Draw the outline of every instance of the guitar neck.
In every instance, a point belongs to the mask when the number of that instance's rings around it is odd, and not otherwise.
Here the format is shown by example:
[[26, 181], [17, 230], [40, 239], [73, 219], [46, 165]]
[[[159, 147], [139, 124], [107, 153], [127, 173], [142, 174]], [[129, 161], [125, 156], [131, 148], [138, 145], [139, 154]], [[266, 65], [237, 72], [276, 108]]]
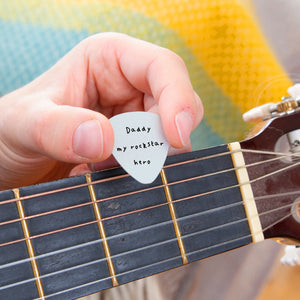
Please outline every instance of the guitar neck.
[[76, 298], [132, 281], [241, 246], [263, 238], [261, 232], [254, 232], [258, 228], [250, 222], [248, 215], [254, 212], [245, 208], [245, 191], [240, 186], [248, 186], [243, 175], [236, 171], [243, 169], [243, 162], [232, 154], [227, 145], [224, 145], [168, 158], [160, 176], [151, 185], [142, 185], [129, 176], [120, 168], [100, 172], [22, 188], [0, 193], [0, 299], [63, 299]]

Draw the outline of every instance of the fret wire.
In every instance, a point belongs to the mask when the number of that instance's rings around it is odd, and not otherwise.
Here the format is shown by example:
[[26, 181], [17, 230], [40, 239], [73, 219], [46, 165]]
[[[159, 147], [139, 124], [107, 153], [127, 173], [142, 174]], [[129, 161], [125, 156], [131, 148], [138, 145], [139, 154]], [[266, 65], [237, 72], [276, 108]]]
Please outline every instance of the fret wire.
[[[201, 193], [196, 195], [194, 195], [187, 197], [181, 199], [173, 200], [173, 203], [179, 202], [194, 198], [199, 197], [206, 195], [211, 194], [222, 191], [227, 190], [234, 188], [239, 187], [242, 185], [252, 183], [262, 179], [266, 178], [271, 175], [273, 175], [287, 169], [291, 168], [300, 164], [300, 162], [297, 162], [293, 164], [286, 167], [264, 175], [262, 176], [241, 184], [238, 184], [222, 188], [216, 190], [212, 190], [205, 193]], [[85, 226], [96, 223], [98, 221], [92, 221], [88, 222], [72, 226], [71, 226], [50, 232], [45, 233], [33, 236], [28, 239], [31, 239], [36, 238], [60, 232]], [[0, 247], [23, 241], [26, 239], [20, 239], [18, 240], [4, 243], [0, 244]], [[120, 214], [112, 217], [103, 218], [102, 221], [111, 219], [119, 217], [124, 215], [125, 214]], [[127, 212], [126, 214], [130, 214], [139, 212], [140, 210], [136, 210], [136, 211]], [[147, 207], [143, 209], [142, 210], [145, 210], [155, 208], [154, 206], [150, 207]], [[163, 203], [165, 204], [159, 204], [160, 206], [169, 204], [167, 203]]]
[[85, 174], [86, 180], [89, 185], [88, 186], [89, 191], [91, 200], [92, 201], [94, 213], [97, 221], [97, 224], [101, 239], [102, 239], [102, 243], [106, 258], [109, 271], [109, 272], [111, 276], [112, 283], [114, 287], [119, 285], [118, 281], [116, 277], [114, 266], [111, 257], [110, 250], [108, 244], [104, 227], [101, 217], [101, 215], [97, 202], [96, 196], [92, 183], [91, 175], [89, 174]]
[[[222, 228], [226, 226], [239, 223], [248, 219], [246, 218], [234, 221], [219, 225], [213, 228], [209, 228], [183, 236], [183, 238], [189, 237], [218, 228]], [[235, 241], [252, 236], [250, 233], [249, 235], [245, 235], [238, 238], [227, 241], [213, 245], [197, 250], [187, 253], [187, 255], [191, 255], [216, 247]], [[169, 239], [169, 240], [146, 246], [136, 249], [114, 255], [113, 257], [117, 257], [133, 252], [140, 251], [138, 250], [149, 248], [157, 244], [162, 244], [173, 241], [177, 238]], [[0, 291], [1, 290], [30, 282], [31, 282], [35, 279], [29, 279], [2, 287], [0, 287]], [[75, 269], [78, 266], [46, 274], [40, 277], [42, 278], [52, 276], [61, 273], [70, 269]], [[269, 226], [272, 226], [278, 222], [291, 215], [292, 214], [287, 214], [286, 216], [278, 220], [277, 220], [263, 230], [267, 230]], [[93, 263], [97, 263], [104, 260], [97, 260], [86, 263], [79, 266], [83, 267]], [[182, 256], [176, 256], [176, 257], [165, 260], [152, 264], [153, 265], [173, 259], [181, 257]], [[141, 270], [138, 268], [121, 273], [118, 275], [123, 275], [131, 272], [135, 270]], [[112, 277], [102, 278], [101, 281], [105, 280]], [[271, 213], [269, 211], [262, 213], [264, 214]], [[151, 265], [146, 265], [145, 267], [149, 267]], [[283, 208], [278, 208], [281, 209]], [[91, 284], [93, 283], [88, 283]]]
[[[171, 186], [185, 182], [191, 181], [208, 177], [218, 175], [232, 171], [237, 171], [245, 167], [241, 166], [236, 167], [201, 175], [172, 182], [167, 185]], [[62, 208], [56, 210], [48, 211], [34, 215], [24, 217], [24, 220], [26, 220], [47, 215], [54, 213], [65, 211], [77, 208], [86, 206], [92, 204], [89, 202], [85, 203], [82, 203], [75, 205]], [[119, 197], [123, 197], [144, 192], [146, 192], [160, 188], [165, 187], [165, 185], [160, 185], [152, 187], [121, 194], [109, 197], [102, 199], [96, 200], [97, 203], [108, 201]], [[270, 162], [282, 159], [286, 156], [282, 157], [278, 157], [262, 161], [256, 162], [246, 165], [246, 167], [251, 167]], [[0, 226], [13, 223], [19, 221], [19, 219], [15, 219], [6, 221], [0, 223]], [[86, 187], [88, 184], [81, 184], [80, 187]], [[94, 181], [93, 184], [95, 184], [99, 181]], [[26, 196], [28, 200], [31, 196]], [[15, 199], [9, 201], [15, 202]], [[66, 191], [70, 189], [68, 187]], [[21, 197], [22, 201], [24, 198]], [[45, 194], [49, 195], [46, 192]], [[42, 194], [44, 193], [39, 193]]]
[[[24, 196], [20, 197], [20, 200], [25, 200], [43, 196], [57, 193], [87, 186], [89, 184], [85, 183], [84, 184], [80, 184], [73, 186], [58, 189], [51, 191], [44, 192], [38, 193], [32, 195]], [[193, 159], [182, 162], [170, 164], [164, 166], [165, 169], [178, 166], [200, 161], [205, 160], [211, 159], [213, 158], [232, 154], [232, 152], [228, 151], [230, 152], [225, 152]], [[297, 156], [293, 153], [274, 152], [266, 151], [253, 150], [245, 149], [241, 149], [242, 152], [247, 152], [255, 154], [258, 153], [258, 154], [281, 155], [281, 157], [274, 158], [274, 160], [284, 158]], [[129, 174], [125, 174], [112, 177], [98, 180], [93, 182], [93, 184], [96, 184], [119, 179], [125, 178], [131, 176]], [[16, 201], [14, 199], [5, 200], [0, 202], [0, 206], [6, 204], [11, 203]], [[267, 162], [267, 161], [257, 162], [257, 164]], [[118, 168], [117, 168], [106, 169], [111, 170]]]
[[182, 259], [183, 264], [187, 264], [189, 262], [185, 253], [185, 249], [181, 236], [181, 232], [179, 227], [175, 210], [174, 206], [167, 179], [164, 169], [163, 168], [161, 172], [160, 172], [163, 185], [164, 185], [164, 190], [168, 205], [170, 214], [172, 219], [173, 223], [174, 230], [177, 238], [177, 242], [179, 247]]
[[[41, 299], [45, 299], [44, 296], [44, 292], [42, 284], [40, 278], [38, 267], [36, 262], [35, 255], [32, 244], [30, 238], [29, 230], [25, 219], [20, 220], [23, 232], [23, 233], [26, 240], [25, 240], [29, 257], [32, 259], [30, 260], [32, 269], [35, 279], [34, 278], [39, 296]], [[22, 203], [20, 199], [20, 193], [19, 189], [13, 189], [13, 191], [14, 195], [17, 200], [16, 202], [17, 208], [20, 218], [24, 218], [26, 216], [25, 215]]]
[[[77, 249], [83, 247], [87, 247], [96, 243], [102, 242], [102, 239], [96, 240], [70, 247], [39, 255], [40, 256], [34, 256], [36, 260], [58, 254]], [[124, 236], [125, 235], [140, 232], [148, 229], [157, 227], [169, 224], [173, 222], [172, 220], [168, 220], [163, 222], [147, 226], [108, 237], [107, 240], [108, 240]], [[211, 213], [218, 210], [225, 208], [232, 208], [243, 204], [242, 202], [238, 202], [227, 205], [224, 207], [218, 207], [197, 213], [184, 216], [176, 219], [180, 221], [195, 217], [199, 217], [207, 213]], [[248, 218], [244, 218], [237, 221], [233, 221], [202, 230], [182, 236], [182, 238], [186, 238], [212, 230], [218, 229], [228, 225], [232, 225], [238, 223], [248, 220]], [[141, 249], [145, 249], [155, 245], [160, 245], [172, 241], [177, 241], [177, 237], [165, 241], [156, 243], [129, 251], [116, 254], [111, 257], [114, 258], [133, 252], [139, 251]], [[0, 266], [0, 270], [6, 268], [19, 264], [31, 261], [31, 258], [29, 258], [10, 263]], [[276, 212], [282, 209], [289, 208], [293, 206], [293, 204], [289, 204], [270, 210], [261, 213], [258, 215], [262, 216], [266, 215], [270, 213]], [[275, 221], [274, 224], [291, 215], [290, 213], [281, 219]], [[264, 195], [266, 196], [261, 196], [261, 198], [272, 197], [272, 195]], [[262, 230], [266, 231], [272, 224]], [[105, 260], [106, 258], [100, 259], [99, 262]], [[283, 193], [282, 196], [286, 196], [286, 193]], [[44, 275], [40, 278], [47, 276], [49, 275]], [[295, 194], [296, 192], [292, 193]]]

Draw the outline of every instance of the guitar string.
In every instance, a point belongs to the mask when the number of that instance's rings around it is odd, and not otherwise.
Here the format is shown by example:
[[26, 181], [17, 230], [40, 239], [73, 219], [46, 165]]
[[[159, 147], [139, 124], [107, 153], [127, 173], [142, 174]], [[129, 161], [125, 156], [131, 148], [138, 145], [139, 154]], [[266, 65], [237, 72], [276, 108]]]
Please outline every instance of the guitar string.
[[[177, 237], [148, 245], [138, 248], [119, 253], [110, 257], [113, 259], [118, 258], [118, 257], [149, 249], [153, 247], [163, 245], [168, 243], [177, 241]], [[105, 262], [108, 259], [105, 257], [100, 259], [99, 259], [71, 267], [67, 268], [40, 276], [40, 279], [47, 278], [47, 277], [56, 276], [59, 274], [70, 271], [97, 263]], [[198, 234], [210, 231], [214, 229], [220, 228], [224, 228], [224, 226], [226, 226], [234, 224], [245, 221], [247, 219], [242, 219], [238, 221], [234, 221], [216, 226], [214, 228], [210, 228], [183, 236], [183, 238], [186, 238], [194, 236]], [[1, 287], [0, 286], [0, 290], [15, 287], [19, 285], [35, 281], [35, 278], [26, 280], [8, 285]], [[30, 258], [29, 261], [31, 260]]]
[[[40, 276], [41, 279], [53, 276], [66, 272], [71, 271], [94, 264], [104, 262], [106, 261], [106, 258], [102, 258], [79, 265], [46, 274]], [[186, 253], [187, 256], [190, 256], [194, 254], [198, 254], [202, 252], [213, 248], [222, 246], [248, 238], [252, 237], [252, 234], [248, 234], [240, 237], [212, 245], [208, 246], [204, 248]], [[116, 258], [122, 256], [149, 249], [150, 248], [172, 242], [177, 240], [177, 238], [173, 238], [165, 241], [152, 244], [142, 247], [114, 255], [110, 258]], [[214, 230], [221, 228], [224, 229], [224, 227], [236, 224], [248, 220], [246, 217], [237, 221], [233, 221], [210, 228], [199, 231], [183, 236], [183, 238], [193, 237], [193, 236]], [[138, 268], [132, 269], [122, 273], [117, 274], [117, 276], [126, 275], [145, 268], [152, 267], [157, 264], [164, 263], [173, 260], [181, 258], [181, 255], [179, 255], [168, 259], [149, 264]], [[21, 285], [29, 283], [36, 279], [32, 278], [1, 287], [0, 286], [0, 290], [11, 288]], [[291, 215], [289, 214], [274, 222], [262, 230], [264, 231]], [[82, 286], [89, 285], [106, 280], [113, 278], [109, 276], [96, 281], [88, 283]], [[47, 296], [47, 297], [56, 295], [61, 294], [73, 289], [73, 288], [61, 291]], [[270, 213], [271, 211], [267, 211], [263, 213], [266, 214]], [[271, 210], [274, 212], [281, 208]], [[75, 289], [79, 288], [78, 286], [74, 288]]]
[[[285, 218], [290, 215], [292, 214], [288, 214], [288, 215], [283, 218]], [[221, 226], [225, 227], [223, 226], [227, 224], [223, 224], [219, 226]], [[270, 211], [266, 211], [268, 212], [264, 212], [266, 213], [270, 213]], [[277, 222], [274, 222], [275, 225], [278, 221], [275, 221]], [[280, 209], [282, 209], [282, 207], [277, 208]], [[212, 230], [212, 228], [208, 229], [211, 230]], [[197, 232], [198, 235], [200, 232]], [[267, 196], [262, 196], [265, 197]], [[245, 220], [247, 220], [246, 218]]]
[[[94, 240], [73, 246], [68, 247], [46, 253], [35, 256], [34, 260], [37, 260], [59, 254], [74, 250], [85, 247], [91, 246], [98, 243], [100, 243], [104, 240], [100, 238], [101, 239]], [[139, 233], [149, 229], [153, 229], [167, 225], [172, 224], [174, 220], [169, 220], [154, 224], [128, 231], [122, 233], [107, 237], [107, 241], [126, 236], [135, 233]], [[183, 221], [192, 218], [199, 217], [208, 213], [212, 213], [221, 209], [227, 209], [237, 207], [243, 205], [243, 202], [235, 202], [237, 203], [232, 203], [225, 206], [221, 206], [210, 209], [196, 213], [177, 218], [177, 221]], [[23, 263], [30, 262], [33, 258], [27, 258], [14, 262], [8, 263], [4, 265], [0, 266], [0, 270], [3, 269], [18, 265]], [[273, 195], [266, 195], [255, 198], [258, 200], [276, 197], [290, 196], [293, 195], [298, 194], [298, 192], [288, 192], [290, 193], [285, 193]], [[275, 208], [271, 210], [260, 213], [260, 217], [283, 209], [292, 207], [294, 204], [287, 204], [287, 205]], [[238, 221], [245, 221], [250, 218], [245, 218]], [[215, 227], [211, 227], [210, 230], [217, 228]], [[199, 234], [203, 232], [200, 231], [195, 233]], [[224, 223], [219, 226], [225, 225], [228, 223]], [[178, 239], [176, 238], [171, 240], [174, 241]], [[185, 235], [184, 238], [188, 237], [188, 235]], [[121, 254], [123, 253], [113, 256], [115, 257]], [[156, 245], [155, 243], [150, 246]], [[104, 261], [107, 258], [103, 258]]]
[[[149, 265], [144, 266], [120, 273], [116, 276], [121, 276], [128, 275], [135, 272], [140, 271], [147, 268], [157, 266], [180, 259], [181, 261], [181, 256], [177, 256], [173, 257], [156, 262]], [[106, 280], [111, 280], [111, 278], [106, 277], [95, 281], [83, 284], [82, 285], [63, 290], [58, 292], [47, 295], [46, 294], [47, 299], [56, 296], [69, 292], [73, 291], [77, 289], [81, 289], [89, 286], [95, 284], [100, 283]], [[231, 243], [238, 242], [243, 239], [248, 237], [246, 236], [242, 237], [240, 237], [232, 240], [221, 243], [218, 245], [209, 246], [200, 250], [192, 251], [187, 254], [187, 256], [196, 255], [201, 253], [201, 252], [209, 250], [215, 248], [215, 247], [226, 246]], [[32, 300], [42, 300], [42, 298], [36, 298]]]
[[[239, 187], [243, 185], [252, 183], [270, 176], [283, 171], [291, 168], [299, 164], [300, 164], [300, 162], [298, 162], [283, 168], [269, 173], [257, 178], [250, 180], [247, 182], [240, 184], [238, 184], [221, 188], [216, 190], [213, 190], [196, 195], [192, 195], [187, 197], [171, 201], [174, 203], [187, 200], [190, 199], [207, 195], [214, 193]], [[84, 226], [90, 225], [98, 222], [98, 220], [94, 220], [89, 222], [88, 222], [63, 228], [49, 232], [44, 233], [36, 235], [30, 237], [30, 239], [32, 239], [52, 234], [81, 227]], [[151, 209], [166, 205], [165, 201], [164, 203], [158, 204], [153, 206], [147, 207], [137, 210], [135, 210], [120, 214], [110, 217], [104, 218], [100, 221], [104, 221], [124, 216], [129, 214], [136, 213], [150, 209]], [[0, 244], [0, 247], [19, 242], [24, 241], [27, 239], [25, 238], [24, 238], [16, 240]]]
[[[282, 207], [278, 207], [280, 208], [277, 208], [273, 210], [267, 211], [261, 214], [261, 215], [273, 212], [277, 210], [280, 210], [284, 208]], [[214, 226], [213, 228], [209, 228], [208, 230], [212, 230], [215, 229]], [[219, 227], [221, 226], [225, 227], [223, 226], [227, 224], [221, 224], [220, 226], [216, 226]], [[195, 233], [198, 234], [202, 233], [202, 231], [201, 231], [197, 232]], [[265, 196], [261, 196], [264, 198], [268, 197], [267, 196], [266, 194]], [[284, 207], [288, 207], [292, 205], [287, 205]], [[205, 211], [203, 212], [202, 213], [202, 214], [207, 212]], [[222, 207], [217, 208], [220, 209], [222, 209]], [[242, 219], [240, 221], [239, 219], [239, 223], [241, 221], [243, 221]], [[189, 235], [185, 236], [185, 237], [189, 237], [187, 236]], [[243, 219], [246, 220], [249, 220], [247, 219]], [[187, 217], [186, 215], [185, 218]], [[136, 251], [139, 249], [135, 250]], [[45, 256], [44, 254], [43, 256]]]
[[[70, 267], [70, 268], [47, 274], [40, 276], [41, 279], [52, 276], [54, 276], [60, 273], [74, 270], [78, 268], [83, 267], [94, 264], [99, 263], [106, 261], [106, 257], [101, 259], [97, 260], [83, 264], [79, 266]], [[181, 259], [181, 255], [179, 255], [169, 259], [160, 261], [134, 269], [126, 271], [127, 272], [118, 273], [117, 275], [118, 277], [127, 274], [156, 265], [165, 262], [176, 259]], [[35, 278], [31, 278], [26, 280], [0, 287], [0, 291], [6, 289], [10, 288], [14, 288], [20, 285], [27, 284], [31, 282], [35, 281]], [[189, 255], [194, 254], [197, 252], [201, 252], [205, 250], [209, 250], [209, 248], [213, 248], [215, 247], [222, 246], [222, 244], [226, 244], [223, 242], [218, 244], [195, 251], [187, 253], [186, 255]], [[106, 280], [111, 280], [111, 276], [101, 278], [98, 282]], [[244, 239], [248, 237], [251, 237], [251, 235], [247, 235], [249, 236], [244, 236], [237, 238], [240, 239]], [[232, 240], [228, 241], [226, 241], [226, 243], [230, 243], [234, 241]], [[88, 285], [89, 285], [94, 283], [88, 283]], [[59, 292], [62, 293], [66, 291], [64, 291]], [[137, 251], [140, 250], [139, 248]]]
[[[190, 164], [191, 163], [203, 161], [218, 157], [229, 155], [240, 152], [245, 152], [255, 154], [276, 155], [280, 155], [280, 158], [292, 158], [297, 157], [300, 155], [293, 153], [276, 152], [268, 151], [257, 150], [245, 149], [236, 150], [209, 155], [203, 157], [192, 159], [186, 161], [169, 164], [164, 166], [163, 168], [166, 169], [178, 166]], [[86, 183], [78, 184], [73, 186], [55, 189], [51, 191], [37, 193], [30, 195], [22, 196], [16, 200], [15, 198], [13, 199], [1, 200], [0, 205], [7, 204], [34, 198], [57, 193], [67, 191], [78, 188], [85, 187], [91, 184], [97, 184], [112, 181], [119, 179], [125, 178], [131, 176], [128, 174], [124, 174], [122, 175], [118, 175], [113, 177], [105, 178], [94, 181], [90, 183]], [[142, 188], [141, 192], [145, 191]], [[243, 166], [247, 168], [247, 165]], [[163, 188], [163, 185], [159, 186]], [[112, 169], [117, 169], [116, 167]]]
[[[105, 258], [93, 261], [80, 265], [72, 267], [58, 271], [43, 275], [41, 278], [57, 275], [61, 273], [77, 269], [83, 267], [85, 267], [92, 264], [102, 262], [106, 260], [106, 258]], [[114, 255], [112, 258], [114, 258], [131, 253], [151, 248], [152, 247], [157, 245], [161, 245], [167, 243], [167, 242], [176, 241], [176, 237], [174, 239], [153, 244], [149, 245], [136, 249]], [[219, 228], [224, 228], [224, 224], [226, 226], [230, 225], [247, 220], [249, 219], [243, 218], [245, 219], [241, 219], [238, 221], [234, 221], [219, 225], [214, 227], [214, 229]], [[24, 281], [3, 287], [3, 289], [9, 288], [18, 285], [27, 283], [32, 281], [35, 279], [29, 279]], [[204, 230], [186, 235], [183, 237], [185, 238], [189, 237], [205, 232], [213, 230], [213, 228], [209, 228]], [[207, 248], [203, 248], [199, 250], [196, 250], [196, 252], [200, 252], [212, 247], [217, 247], [224, 243], [223, 241], [222, 243], [216, 244], [211, 246]], [[281, 221], [287, 217], [291, 215], [292, 214], [289, 214], [278, 220], [264, 229], [265, 232], [266, 228], [271, 227], [275, 224]], [[251, 237], [251, 235], [247, 235], [239, 238], [237, 239], [242, 239], [247, 237]], [[225, 241], [225, 243], [229, 243], [233, 241], [234, 240], [228, 240], [230, 241]], [[111, 277], [108, 277], [101, 280], [111, 279]], [[146, 267], [153, 266], [151, 265], [153, 264], [149, 265], [144, 266]], [[131, 272], [133, 270], [130, 270], [125, 273]], [[123, 274], [124, 273], [119, 273], [118, 276]], [[270, 213], [270, 211], [268, 211], [264, 213]], [[279, 209], [274, 209], [273, 212]], [[191, 256], [191, 253], [186, 254]], [[175, 258], [178, 258], [182, 256], [179, 256]], [[278, 208], [281, 209], [283, 208]], [[138, 270], [141, 268], [137, 269]], [[2, 289], [1, 287], [0, 290]]]
[[[121, 194], [108, 197], [97, 200], [96, 203], [109, 201], [117, 198], [121, 198], [126, 196], [130, 196], [136, 194], [162, 188], [166, 186], [166, 185], [171, 186], [187, 182], [205, 178], [208, 177], [218, 175], [229, 172], [238, 170], [245, 167], [241, 166], [241, 167], [230, 168], [223, 170], [209, 173], [185, 179], [172, 182], [165, 184], [152, 187]], [[35, 218], [61, 212], [86, 206], [94, 204], [89, 201], [75, 205], [65, 207], [54, 210], [50, 210], [45, 212], [33, 215], [26, 216], [22, 218], [18, 218], [1, 222], [0, 223], [0, 227], [5, 225]], [[263, 164], [268, 163], [282, 159], [287, 157], [280, 156], [270, 159], [253, 163], [247, 165], [248, 169], [250, 167], [257, 166]], [[167, 206], [167, 203], [163, 204]]]
[[[221, 243], [203, 248], [199, 250], [195, 250], [190, 252], [185, 255], [189, 256], [199, 254], [204, 251], [206, 251], [216, 247], [226, 246], [227, 245], [234, 242], [238, 242], [246, 238], [252, 237], [252, 235], [247, 235], [232, 239], [229, 241], [225, 241]], [[157, 266], [158, 265], [173, 261], [173, 260], [180, 259], [181, 261], [181, 255], [180, 255], [173, 257], [153, 263], [149, 265], [145, 265], [145, 266], [129, 270], [118, 274], [117, 276], [121, 276], [128, 275], [137, 271], [139, 271], [142, 269], [146, 269], [149, 267]], [[102, 279], [87, 283], [61, 291], [47, 295], [46, 297], [49, 298], [68, 292], [73, 291], [77, 289], [86, 287], [93, 284], [99, 283], [106, 280], [111, 280], [111, 277], [105, 277], [107, 278], [102, 278]], [[35, 300], [43, 300], [40, 298], [35, 298], [37, 299], [32, 299]], [[276, 223], [272, 225], [269, 226], [274, 226]], [[201, 259], [200, 257], [199, 259], [195, 259], [197, 260]]]
[[[277, 170], [280, 171], [282, 170]], [[296, 163], [295, 165], [297, 165]]]
[[[42, 254], [35, 256], [34, 260], [37, 260], [59, 254], [85, 247], [87, 247], [102, 242], [102, 239], [96, 239], [88, 242], [65, 248]], [[173, 219], [159, 223], [153, 224], [143, 227], [128, 231], [122, 233], [107, 237], [107, 241], [112, 240], [116, 238], [123, 237], [135, 233], [139, 233], [146, 230], [168, 225], [173, 223]], [[220, 210], [233, 208], [244, 204], [240, 202], [235, 202], [237, 203], [232, 203], [225, 206], [221, 206], [196, 213], [177, 218], [177, 221], [182, 221], [197, 217]], [[292, 207], [294, 204], [287, 204], [261, 213], [255, 216], [252, 216], [252, 218], [259, 216], [264, 216], [271, 213], [274, 213], [280, 210]], [[184, 235], [183, 238], [186, 238], [196, 234], [200, 234], [207, 231], [214, 230], [225, 225], [232, 224], [236, 223], [233, 221], [231, 222], [222, 224], [202, 230], [196, 232], [191, 234]], [[0, 266], [0, 270], [3, 269], [18, 265], [23, 263], [30, 262], [33, 258], [28, 258], [14, 262], [8, 263], [4, 265]], [[280, 195], [275, 196], [280, 197], [287, 196], [296, 194], [298, 192], [291, 192], [289, 193], [284, 193]], [[272, 197], [276, 195], [265, 195], [258, 198], [264, 199]], [[249, 218], [244, 218], [237, 221], [237, 223], [242, 222], [249, 220]], [[134, 252], [138, 251], [145, 248], [145, 247], [141, 247], [130, 251]], [[177, 241], [177, 236], [176, 238], [162, 242], [160, 243], [162, 244], [169, 241]], [[125, 253], [121, 252], [111, 258], [115, 258]], [[149, 245], [146, 248], [152, 247], [157, 245], [157, 243]], [[103, 260], [107, 260], [104, 257]]]
[[[79, 224], [63, 228], [50, 232], [48, 232], [32, 236], [29, 238], [32, 239], [64, 231], [69, 230], [96, 223], [99, 222], [96, 220], [88, 222]], [[213, 193], [226, 190], [233, 188], [240, 187], [241, 185], [248, 184], [247, 182], [245, 183], [236, 185], [223, 188], [217, 190], [213, 190], [208, 192], [179, 199], [175, 200], [173, 200], [174, 203], [190, 199], [207, 195]], [[146, 207], [142, 209], [133, 211], [131, 211], [121, 214], [103, 219], [101, 220], [104, 221], [108, 219], [115, 218], [134, 213], [137, 213], [146, 210], [154, 208], [165, 205], [165, 203], [161, 204], [159, 204], [155, 206]], [[287, 169], [293, 167], [293, 165], [278, 170], [274, 172], [265, 175], [250, 181], [248, 183], [252, 183], [263, 178], [265, 178], [271, 175], [273, 175], [282, 171], [284, 170], [282, 169]], [[17, 240], [8, 242], [0, 244], [0, 246], [4, 246], [27, 240], [25, 238]], [[300, 163], [299, 161], [296, 165]]]
[[[27, 220], [47, 215], [81, 207], [93, 204], [89, 201], [89, 202], [82, 203], [75, 205], [65, 207], [54, 210], [41, 213], [23, 217], [25, 218], [19, 218], [0, 222], [0, 227], [9, 224], [17, 222], [24, 220]], [[207, 177], [213, 176], [237, 170], [245, 167], [241, 166], [242, 167], [231, 168], [219, 171], [201, 175], [172, 182], [168, 183], [167, 185], [170, 186], [178, 184], [185, 182], [201, 179]], [[164, 185], [160, 185], [152, 187], [134, 191], [113, 196], [100, 199], [95, 202], [103, 202], [127, 196], [145, 192], [161, 188], [163, 188], [167, 184], [162, 184]], [[247, 168], [271, 162], [282, 159], [288, 156], [281, 156], [262, 161], [260, 161], [246, 165]], [[11, 199], [12, 203], [16, 201], [16, 199]], [[1, 201], [0, 204], [1, 206]]]
[[[107, 241], [126, 236], [135, 233], [139, 233], [146, 230], [151, 229], [155, 229], [155, 228], [171, 224], [174, 223], [172, 219], [158, 223], [154, 224], [128, 231], [118, 234], [112, 236], [108, 236], [106, 239]], [[35, 259], [39, 259], [66, 252], [87, 246], [89, 246], [103, 241], [103, 239], [98, 239], [92, 241], [65, 248], [50, 252], [36, 256], [35, 255]], [[200, 216], [206, 213], [215, 211], [220, 209], [220, 207], [215, 207], [217, 208], [207, 210], [177, 218], [178, 221], [182, 221], [191, 218], [195, 217]], [[0, 266], [0, 270], [8, 267], [14, 266], [18, 264], [31, 261], [31, 257], [26, 259], [17, 261], [17, 262], [10, 263]], [[239, 203], [233, 203], [225, 206], [228, 208], [242, 205], [242, 203], [238, 202]]]
[[[17, 200], [21, 200], [21, 201], [38, 197], [40, 197], [57, 193], [71, 190], [83, 187], [86, 187], [91, 184], [98, 184], [112, 181], [125, 178], [130, 176], [130, 175], [126, 173], [127, 174], [118, 175], [113, 177], [105, 178], [93, 181], [90, 183], [85, 182], [85, 183], [75, 185], [68, 187], [60, 188], [45, 192], [36, 193], [31, 195], [23, 196], [22, 196]], [[223, 156], [230, 155], [231, 153], [235, 153], [239, 151], [240, 150], [235, 150], [231, 152], [224, 152], [206, 156], [198, 158], [192, 159], [186, 161], [174, 163], [173, 164], [165, 165], [163, 168], [165, 169], [178, 166], [192, 163], [210, 159]], [[16, 199], [8, 199], [1, 202], [0, 201], [0, 205], [2, 205], [16, 202]], [[108, 169], [109, 170], [119, 169], [118, 168], [117, 166], [116, 168]], [[105, 171], [107, 170], [102, 170]]]
[[[252, 237], [252, 235], [246, 235], [217, 244], [206, 247], [199, 250], [192, 251], [185, 254], [188, 256], [199, 254], [204, 251], [210, 250], [211, 249], [217, 247], [225, 246], [231, 243], [238, 242], [243, 239]], [[165, 263], [170, 262], [177, 259], [181, 259], [181, 255], [179, 255], [174, 257], [156, 262], [145, 266], [133, 269], [117, 274], [117, 276], [121, 276], [128, 275], [137, 271], [139, 271], [142, 269], [146, 269], [149, 267], [151, 267]], [[93, 284], [99, 283], [106, 280], [110, 279], [111, 281], [111, 277], [107, 277], [101, 279], [74, 287], [65, 290], [50, 294], [45, 297], [50, 298], [54, 296], [60, 295], [67, 292], [76, 290], [77, 289], [86, 287]], [[268, 226], [262, 231], [264, 231], [273, 226], [279, 222], [280, 222], [291, 215], [291, 213], [286, 216]], [[42, 300], [41, 298], [37, 298], [33, 300]], [[200, 260], [201, 258], [197, 259], [195, 260]], [[300, 209], [297, 210], [300, 211]]]

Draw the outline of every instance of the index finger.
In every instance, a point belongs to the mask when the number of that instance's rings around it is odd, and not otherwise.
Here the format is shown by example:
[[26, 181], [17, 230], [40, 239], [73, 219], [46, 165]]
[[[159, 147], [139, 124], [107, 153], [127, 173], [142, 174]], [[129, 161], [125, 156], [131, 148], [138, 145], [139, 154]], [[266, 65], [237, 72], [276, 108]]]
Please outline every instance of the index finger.
[[[158, 105], [160, 115], [162, 120], [164, 131], [169, 142], [174, 148], [181, 148], [189, 143], [189, 136], [191, 132], [199, 123], [203, 114], [203, 107], [200, 99], [193, 89], [186, 66], [181, 58], [173, 52], [165, 48], [160, 47], [150, 43], [123, 35], [109, 34], [100, 36], [105, 40], [106, 45], [105, 49], [116, 52], [117, 62], [123, 75], [130, 84], [144, 93], [152, 96]], [[109, 42], [109, 47], [106, 46]]]
[[198, 125], [203, 115], [203, 109], [201, 101], [198, 95], [194, 92], [187, 69], [182, 59], [172, 51], [146, 42], [134, 39], [129, 39], [119, 47], [119, 54], [120, 52], [119, 61], [120, 67], [124, 75], [130, 83], [138, 89], [153, 96], [159, 107], [159, 111], [167, 139], [173, 147], [180, 148], [188, 144], [191, 131]]

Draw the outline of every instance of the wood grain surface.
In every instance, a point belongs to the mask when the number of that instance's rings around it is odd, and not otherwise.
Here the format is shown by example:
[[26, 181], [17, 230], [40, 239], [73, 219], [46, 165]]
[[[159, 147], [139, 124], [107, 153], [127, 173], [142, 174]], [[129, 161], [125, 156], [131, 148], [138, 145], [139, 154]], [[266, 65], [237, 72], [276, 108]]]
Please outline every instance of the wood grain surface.
[[299, 285], [300, 281], [300, 266], [296, 266], [294, 267], [282, 265], [280, 262], [280, 258], [283, 254], [282, 250], [277, 260], [275, 261], [274, 266], [270, 275], [266, 282], [264, 287], [256, 300], [270, 300], [268, 299], [277, 300], [285, 299], [292, 300], [296, 300], [300, 299]]

